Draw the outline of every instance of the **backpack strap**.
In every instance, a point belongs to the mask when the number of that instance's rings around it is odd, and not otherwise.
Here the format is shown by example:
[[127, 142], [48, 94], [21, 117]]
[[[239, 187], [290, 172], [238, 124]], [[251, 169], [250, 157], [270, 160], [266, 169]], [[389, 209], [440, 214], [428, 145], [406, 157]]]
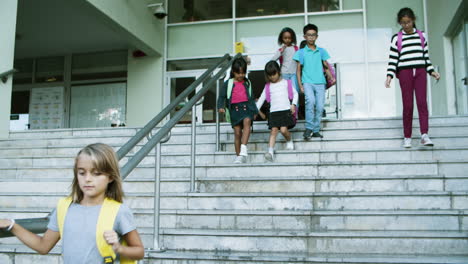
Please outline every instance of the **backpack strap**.
[[[281, 66], [283, 63], [283, 58], [282, 54], [279, 58], [280, 64]], [[281, 48], [277, 50], [280, 51], [280, 55], [281, 53]]]
[[228, 101], [231, 97], [234, 84], [234, 80], [235, 79], [231, 78], [228, 80], [227, 87], [227, 96], [226, 94]]
[[401, 52], [402, 46], [402, 38], [403, 34], [402, 31], [399, 31], [397, 37], [397, 48], [399, 53]]
[[266, 101], [269, 103], [271, 101], [270, 86], [270, 82], [267, 82], [265, 85], [265, 91]]
[[105, 198], [100, 211], [96, 227], [96, 244], [101, 255], [104, 259], [104, 263], [112, 263], [116, 259], [116, 255], [112, 248], [112, 245], [107, 244], [103, 236], [105, 230], [113, 230], [114, 223], [118, 212], [120, 208], [121, 203], [111, 199]]
[[292, 103], [292, 101], [294, 97], [292, 85], [292, 80], [287, 79], [289, 80], [287, 80], [288, 88], [288, 97], [291, 103]]
[[425, 38], [422, 32], [423, 31], [421, 31], [418, 29], [416, 29], [416, 31], [419, 35], [421, 42], [421, 46], [423, 50], [424, 53], [425, 42]]
[[299, 48], [297, 45], [294, 45], [294, 48], [296, 52], [300, 49]]
[[72, 198], [71, 197], [67, 197], [59, 200], [57, 206], [57, 221], [59, 229], [60, 237], [63, 238], [63, 230], [65, 217], [67, 213], [68, 209], [72, 202]]

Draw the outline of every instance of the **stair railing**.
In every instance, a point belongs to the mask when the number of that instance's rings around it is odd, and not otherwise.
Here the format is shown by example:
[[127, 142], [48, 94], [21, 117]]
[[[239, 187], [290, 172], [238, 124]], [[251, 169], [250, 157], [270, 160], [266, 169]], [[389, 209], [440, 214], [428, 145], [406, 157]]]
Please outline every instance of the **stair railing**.
[[[160, 196], [161, 166], [161, 144], [167, 142], [170, 137], [170, 131], [186, 113], [192, 110], [192, 141], [196, 132], [195, 108], [197, 104], [201, 102], [201, 98], [208, 92], [211, 86], [215, 81], [218, 89], [218, 81], [225, 73], [230, 66], [233, 60], [242, 56], [239, 52], [233, 58], [229, 54], [225, 54], [220, 61], [211, 67], [190, 85], [176, 98], [140, 130], [126, 143], [116, 152], [119, 160], [125, 157], [142, 139], [146, 137], [147, 141], [136, 154], [131, 157], [121, 169], [121, 174], [123, 181], [136, 166], [155, 148], [155, 175], [154, 216], [153, 251], [162, 251], [165, 249], [160, 246], [159, 238], [160, 220]], [[28, 230], [34, 233], [43, 233], [47, 230], [50, 214], [46, 217], [38, 218], [20, 219], [15, 221]], [[187, 98], [201, 83], [204, 86], [171, 118], [152, 135], [153, 129], [172, 112], [178, 104]], [[195, 149], [196, 145], [193, 140], [192, 144], [190, 186], [190, 192], [195, 192]], [[11, 232], [4, 230], [0, 230], [0, 238], [14, 236]], [[212, 74], [217, 68], [221, 69], [213, 76]]]

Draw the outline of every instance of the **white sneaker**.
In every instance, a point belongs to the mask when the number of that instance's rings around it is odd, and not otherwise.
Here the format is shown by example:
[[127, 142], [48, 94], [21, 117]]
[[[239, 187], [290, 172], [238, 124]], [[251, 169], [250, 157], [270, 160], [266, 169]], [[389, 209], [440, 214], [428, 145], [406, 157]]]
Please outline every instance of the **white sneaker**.
[[411, 142], [411, 138], [404, 138], [403, 143], [403, 147], [406, 148], [410, 148], [412, 147]]
[[268, 162], [273, 162], [274, 158], [274, 153], [272, 152], [266, 152], [264, 155], [265, 160], [270, 161]]
[[287, 141], [286, 146], [286, 150], [294, 150], [294, 144], [292, 140], [291, 141]]
[[423, 134], [421, 137], [421, 144], [425, 146], [431, 146], [435, 145], [433, 143], [427, 134]]
[[245, 145], [241, 144], [241, 147], [239, 155], [242, 156], [248, 157], [246, 156], [248, 156], [248, 152], [247, 145]]
[[239, 155], [238, 157], [237, 155], [234, 161], [234, 164], [239, 164], [244, 163], [244, 157]]

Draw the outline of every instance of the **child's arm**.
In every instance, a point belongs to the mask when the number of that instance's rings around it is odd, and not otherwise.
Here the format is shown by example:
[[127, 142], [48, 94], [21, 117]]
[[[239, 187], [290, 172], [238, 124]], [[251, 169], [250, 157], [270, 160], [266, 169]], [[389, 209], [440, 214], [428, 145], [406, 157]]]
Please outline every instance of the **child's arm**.
[[301, 65], [299, 61], [297, 61], [297, 67], [296, 72], [298, 84], [301, 92], [304, 93], [304, 88], [302, 82], [302, 69]]
[[[16, 236], [23, 243], [30, 248], [36, 251], [40, 254], [47, 254], [56, 244], [60, 238], [60, 233], [47, 229], [43, 236], [37, 235], [27, 230], [18, 224], [14, 224], [10, 232]], [[0, 219], [0, 228], [7, 228], [11, 225], [11, 220], [5, 219]]]
[[[256, 103], [257, 109], [260, 109], [262, 106], [266, 98], [265, 90], [266, 90], [265, 88], [262, 92], [261, 96], [259, 98]], [[263, 116], [262, 118], [264, 119]]]
[[139, 235], [136, 229], [131, 231], [123, 236], [125, 241], [128, 242], [126, 246], [120, 244], [118, 236], [116, 232], [112, 230], [104, 232], [104, 238], [108, 244], [112, 245], [113, 249], [115, 253], [130, 259], [134, 260], [138, 260], [144, 258], [144, 249], [143, 244]]
[[224, 113], [225, 111], [224, 107], [226, 102], [227, 96], [226, 97], [227, 89], [227, 82], [225, 82], [223, 86], [219, 91], [219, 94], [217, 104], [218, 112], [220, 113]]

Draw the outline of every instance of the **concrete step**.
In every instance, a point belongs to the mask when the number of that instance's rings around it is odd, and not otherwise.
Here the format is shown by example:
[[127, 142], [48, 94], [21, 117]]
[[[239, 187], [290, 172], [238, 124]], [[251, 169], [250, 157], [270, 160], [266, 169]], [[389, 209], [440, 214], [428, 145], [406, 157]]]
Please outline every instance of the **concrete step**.
[[[432, 147], [434, 148], [423, 147], [410, 149], [394, 148], [384, 148], [376, 150], [358, 150], [354, 151], [348, 150], [276, 150], [274, 162], [347, 162], [352, 161], [357, 162], [398, 160], [409, 161], [464, 160], [468, 155], [468, 146], [464, 147]], [[55, 166], [59, 166], [72, 167], [75, 160], [75, 153], [70, 152], [66, 155], [11, 155], [0, 157], [0, 168], [40, 167]], [[197, 153], [195, 157], [195, 163], [199, 165], [221, 164], [232, 163], [235, 156], [235, 152], [216, 152], [214, 155], [210, 153]], [[167, 165], [190, 165], [191, 158], [190, 153], [185, 152], [181, 153], [162, 153], [161, 159], [161, 163]], [[249, 163], [257, 163], [262, 164], [267, 162], [264, 157], [265, 151], [250, 151], [248, 159]], [[141, 165], [155, 165], [155, 153], [151, 153], [141, 161]], [[133, 155], [129, 154], [126, 158], [122, 159], [120, 163], [125, 164]]]
[[[261, 211], [239, 210], [161, 210], [161, 229], [195, 229], [218, 230], [267, 230], [332, 231], [342, 230], [353, 231], [400, 231], [404, 230], [413, 231], [468, 231], [468, 211], [464, 210], [355, 210], [345, 211], [341, 210], [313, 211]], [[0, 208], [0, 218], [12, 218], [17, 219], [46, 217], [54, 208], [31, 208]], [[134, 209], [133, 211], [137, 228], [152, 228], [154, 211], [150, 209]]]
[[[288, 210], [409, 210], [468, 210], [468, 192], [356, 192], [342, 193], [320, 192], [312, 193], [306, 193], [161, 193], [161, 209], [184, 210]], [[0, 208], [18, 208], [41, 207], [55, 208], [57, 200], [69, 194], [68, 192], [40, 193], [36, 192], [28, 193], [9, 193], [1, 192], [0, 197]], [[131, 209], [148, 209], [153, 208], [153, 193], [127, 193], [126, 202]]]
[[436, 256], [431, 254], [421, 255], [414, 255], [394, 254], [390, 255], [380, 254], [320, 254], [312, 253], [308, 254], [304, 253], [276, 253], [268, 252], [264, 253], [213, 251], [182, 251], [168, 250], [162, 253], [149, 251], [148, 256], [149, 263], [168, 264], [230, 264], [234, 263], [251, 264], [278, 263], [286, 263], [290, 264], [295, 263], [346, 264], [407, 264], [464, 264], [468, 263], [468, 256], [460, 256], [440, 255]]
[[[294, 163], [247, 164], [199, 165], [196, 166], [196, 178], [218, 177], [221, 175], [225, 177], [276, 177], [280, 176], [297, 177], [325, 177], [329, 178], [338, 177], [373, 176], [406, 176], [431, 175], [467, 176], [468, 164], [465, 159], [457, 161], [401, 161], [357, 162], [346, 162]], [[50, 167], [28, 167], [0, 169], [0, 176], [2, 179], [43, 178], [55, 178], [72, 177], [73, 173], [72, 167], [48, 166]], [[163, 179], [186, 179], [190, 172], [190, 168], [185, 165], [163, 165], [161, 171]], [[143, 179], [154, 178], [154, 166], [146, 165], [139, 165], [136, 169], [131, 172], [127, 179]]]
[[286, 231], [231, 231], [183, 229], [176, 229], [172, 230], [164, 229], [163, 243], [165, 247], [175, 250], [245, 251], [250, 252], [282, 252], [286, 253], [301, 252], [306, 252], [322, 254], [332, 253], [377, 254], [465, 254], [468, 247], [467, 232], [444, 231], [440, 232], [418, 231], [340, 231], [314, 232]]
[[[150, 264], [227, 264], [241, 263], [244, 264], [286, 263], [290, 264], [294, 263], [333, 264], [464, 264], [468, 263], [468, 255], [422, 254], [327, 254], [323, 254], [299, 252], [290, 253], [256, 252], [208, 251], [185, 251], [167, 250], [163, 252], [156, 252], [146, 248], [145, 258], [142, 262]], [[47, 255], [40, 255], [23, 245], [0, 245], [0, 260], [2, 264], [9, 264], [50, 263], [55, 264], [61, 263], [61, 247], [57, 246]]]
[[[141, 129], [141, 127], [116, 127], [114, 128], [77, 128], [65, 129], [43, 130], [14, 131], [10, 132], [10, 139], [41, 138], [51, 138], [75, 136], [93, 136], [124, 135], [131, 136]], [[363, 128], [387, 128], [402, 127], [401, 117], [395, 117], [391, 118], [379, 118], [357, 119], [345, 119], [341, 120], [327, 119], [323, 119], [322, 126], [325, 129], [338, 129], [342, 128], [346, 129]], [[434, 116], [430, 117], [429, 122], [430, 127], [442, 125], [451, 125], [468, 124], [468, 115], [463, 116]], [[179, 124], [173, 128], [173, 133], [189, 133], [191, 129], [191, 124]], [[214, 133], [216, 125], [212, 123], [202, 124], [197, 126], [200, 132]], [[221, 122], [220, 126], [221, 132], [232, 131], [230, 124]], [[265, 128], [266, 122], [254, 122], [254, 130]], [[305, 124], [304, 120], [299, 120], [296, 127], [303, 130]], [[414, 117], [413, 122], [413, 127], [418, 128], [419, 124], [418, 119]]]
[[[403, 127], [387, 127], [385, 128], [323, 128], [322, 133], [324, 138], [331, 139], [356, 138], [361, 138], [365, 137], [369, 138], [392, 137], [403, 137]], [[464, 124], [450, 125], [438, 125], [430, 127], [430, 136], [440, 137], [447, 136], [453, 136], [457, 135], [462, 136], [467, 134], [468, 128], [468, 123]], [[262, 129], [254, 130], [250, 137], [250, 140], [262, 140], [269, 138], [270, 131], [267, 125]], [[304, 129], [298, 128], [293, 128], [291, 131], [293, 139], [298, 139], [303, 137]], [[234, 141], [234, 133], [231, 131], [227, 131], [221, 135], [226, 135], [228, 141]], [[420, 139], [420, 133], [419, 128], [413, 128], [413, 139]], [[282, 135], [278, 133], [278, 139], [283, 139]]]
[[[363, 138], [345, 139], [329, 139], [325, 137], [323, 138], [313, 138], [310, 140], [305, 140], [301, 138], [297, 139], [298, 138], [293, 139], [295, 146], [295, 150], [376, 150], [384, 148], [398, 148], [402, 146], [402, 138], [400, 137]], [[455, 147], [468, 146], [468, 134], [464, 136], [436, 137], [432, 136], [431, 138], [435, 146], [439, 146], [448, 148]], [[266, 151], [268, 146], [266, 142], [267, 138], [263, 140], [250, 140], [248, 144], [248, 150]], [[190, 150], [189, 146], [177, 145], [163, 146], [162, 150], [169, 152], [182, 152]], [[234, 144], [231, 142], [222, 142], [221, 149], [224, 151], [234, 152]], [[279, 141], [276, 145], [276, 149], [286, 149], [285, 141]], [[413, 147], [420, 148], [419, 141], [413, 140]], [[165, 149], [165, 147], [169, 148], [171, 149]]]
[[[257, 192], [261, 193], [266, 192], [277, 193], [314, 192], [376, 192], [399, 191], [468, 191], [468, 176], [423, 175], [395, 176], [372, 175], [372, 176], [337, 177], [332, 178], [316, 177], [295, 177], [291, 176], [269, 177], [201, 177], [196, 180], [196, 192], [209, 193], [225, 192], [232, 193]], [[10, 179], [0, 179], [0, 192], [11, 193], [34, 192], [38, 190], [45, 190], [45, 192], [60, 192], [69, 191], [72, 180], [71, 176], [62, 178], [32, 178]], [[140, 193], [154, 192], [154, 179], [129, 179], [123, 182], [124, 192]], [[161, 184], [161, 192], [190, 192], [190, 178], [182, 178], [172, 179], [163, 177]]]

